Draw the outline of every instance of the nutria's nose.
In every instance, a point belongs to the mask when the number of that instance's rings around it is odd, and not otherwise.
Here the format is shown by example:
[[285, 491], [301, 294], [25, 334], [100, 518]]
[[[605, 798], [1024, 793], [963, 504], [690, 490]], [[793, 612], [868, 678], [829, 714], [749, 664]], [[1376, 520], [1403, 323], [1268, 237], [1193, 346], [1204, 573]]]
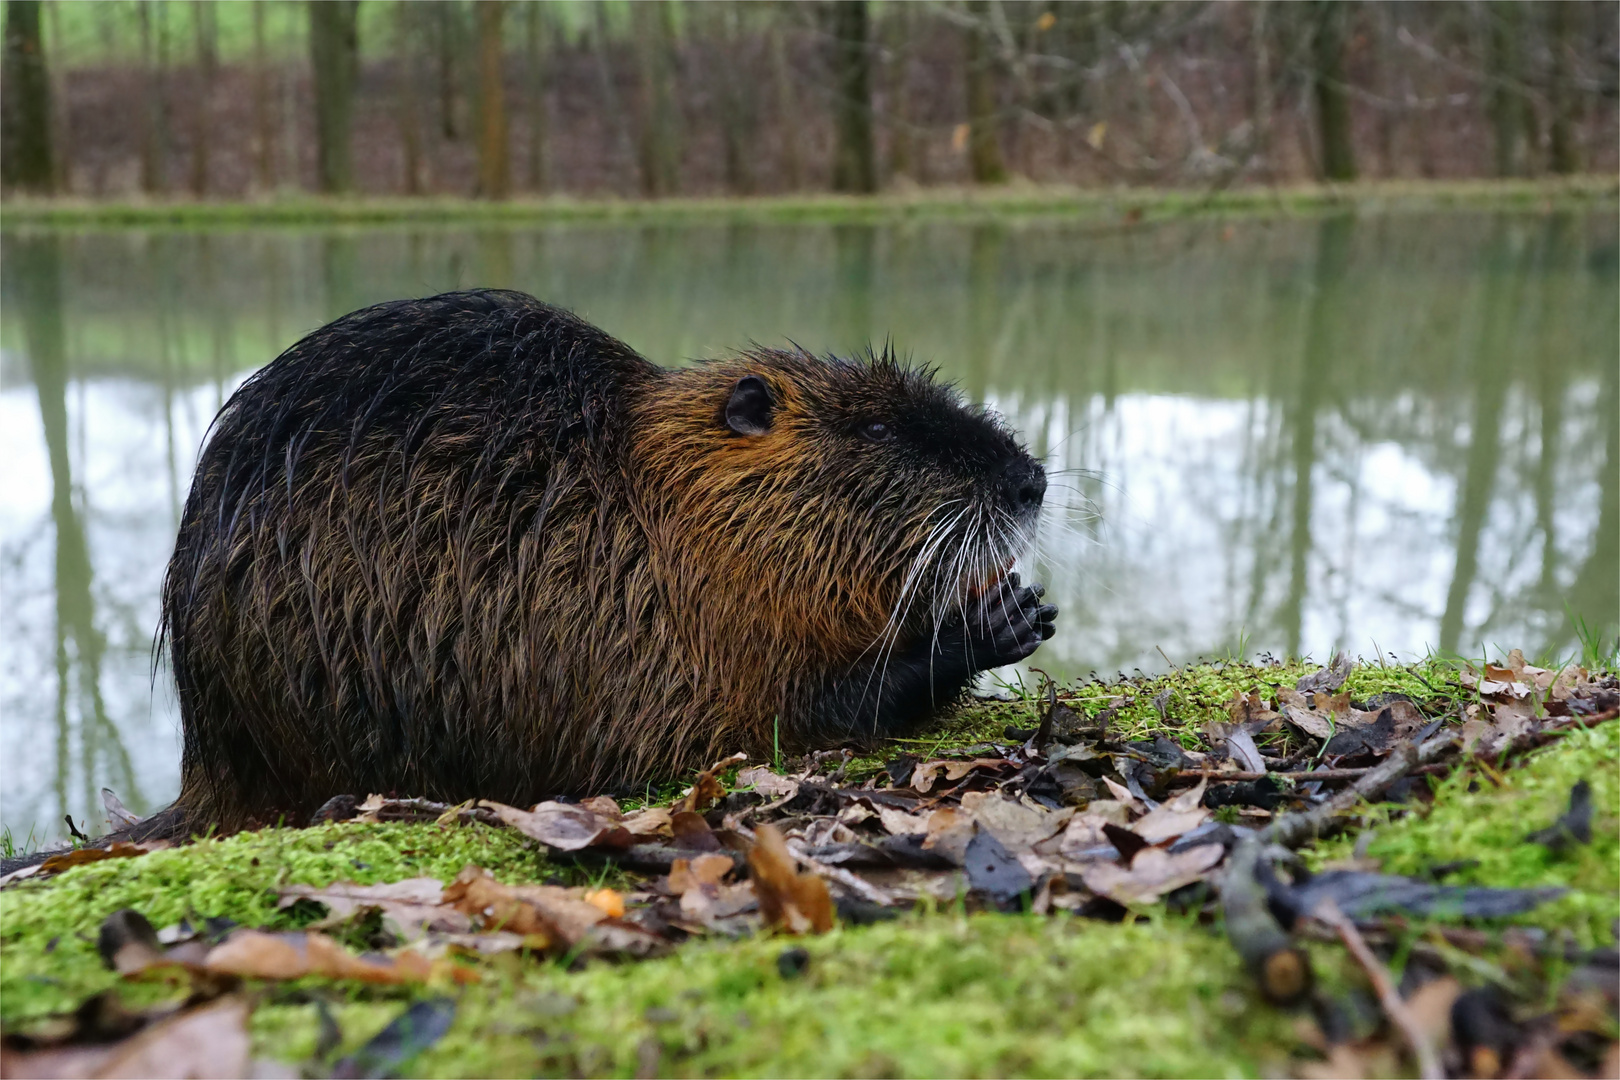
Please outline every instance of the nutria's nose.
[[1010, 502], [1020, 511], [1033, 511], [1038, 509], [1041, 505], [1047, 485], [1047, 479], [1041, 466], [1024, 458], [1009, 464], [1004, 474], [1005, 491]]

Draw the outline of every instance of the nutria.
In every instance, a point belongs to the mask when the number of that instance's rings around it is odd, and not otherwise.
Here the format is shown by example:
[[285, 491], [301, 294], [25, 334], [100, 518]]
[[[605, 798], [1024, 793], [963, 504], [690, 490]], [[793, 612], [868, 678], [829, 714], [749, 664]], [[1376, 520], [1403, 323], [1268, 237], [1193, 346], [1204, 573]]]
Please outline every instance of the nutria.
[[1008, 569], [1029, 542], [1046, 485], [1044, 472], [1002, 424], [923, 371], [882, 354], [848, 361], [764, 348], [730, 359], [665, 370], [579, 318], [514, 291], [472, 291], [369, 306], [311, 333], [246, 381], [223, 407], [202, 452], [163, 587], [162, 610], [184, 728], [182, 795], [152, 826], [179, 832], [304, 820], [331, 795], [393, 791], [453, 802], [477, 796], [525, 806], [551, 796], [621, 789], [676, 775], [738, 749], [758, 755], [902, 733], [958, 695], [977, 671], [1023, 659], [1052, 634], [1056, 610]]

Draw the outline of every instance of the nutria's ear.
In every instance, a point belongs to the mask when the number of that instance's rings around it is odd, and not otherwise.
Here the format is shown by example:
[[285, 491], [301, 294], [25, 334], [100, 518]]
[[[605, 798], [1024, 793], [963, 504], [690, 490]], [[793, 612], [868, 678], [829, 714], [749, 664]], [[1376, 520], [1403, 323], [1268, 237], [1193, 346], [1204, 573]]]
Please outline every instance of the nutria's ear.
[[774, 404], [768, 387], [763, 379], [750, 374], [740, 379], [733, 389], [724, 410], [724, 422], [732, 431], [742, 435], [762, 435], [770, 430]]

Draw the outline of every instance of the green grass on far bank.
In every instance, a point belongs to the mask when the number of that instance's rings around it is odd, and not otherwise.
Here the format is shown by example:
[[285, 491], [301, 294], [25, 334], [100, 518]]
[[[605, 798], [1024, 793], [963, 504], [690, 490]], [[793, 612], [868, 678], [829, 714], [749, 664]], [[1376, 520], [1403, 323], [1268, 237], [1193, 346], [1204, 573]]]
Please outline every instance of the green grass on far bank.
[[1212, 214], [1231, 216], [1280, 216], [1342, 211], [1372, 214], [1462, 209], [1527, 211], [1618, 202], [1620, 183], [1610, 175], [1525, 180], [1385, 181], [1281, 187], [1241, 187], [1216, 191], [1163, 189], [1092, 189], [1019, 183], [987, 188], [926, 188], [861, 197], [813, 193], [758, 197], [699, 197], [644, 200], [558, 196], [491, 202], [458, 197], [405, 198], [389, 196], [318, 197], [304, 194], [232, 201], [43, 199], [12, 197], [0, 204], [0, 227], [49, 226], [76, 228], [151, 227], [213, 228], [269, 225], [478, 224], [534, 224], [580, 222], [883, 222], [913, 218], [972, 218], [994, 216], [1054, 216], [1120, 225]]

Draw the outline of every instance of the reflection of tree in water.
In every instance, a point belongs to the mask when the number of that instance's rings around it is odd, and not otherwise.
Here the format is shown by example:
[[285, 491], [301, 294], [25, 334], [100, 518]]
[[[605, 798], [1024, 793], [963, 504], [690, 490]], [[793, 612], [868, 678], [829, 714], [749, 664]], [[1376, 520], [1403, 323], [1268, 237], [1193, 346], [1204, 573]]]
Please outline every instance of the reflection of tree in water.
[[[143, 803], [122, 738], [108, 716], [101, 685], [106, 639], [95, 623], [91, 565], [80, 508], [76, 507], [68, 443], [66, 348], [61, 294], [60, 239], [54, 234], [9, 239], [3, 264], [7, 295], [22, 318], [31, 376], [36, 388], [52, 481], [51, 513], [56, 542], [54, 573], [55, 596], [56, 754], [55, 794], [60, 812], [70, 808], [68, 785], [76, 766], [84, 785], [81, 814], [98, 804], [96, 781], [105, 776], [133, 806]], [[78, 761], [73, 760], [76, 729]]]

